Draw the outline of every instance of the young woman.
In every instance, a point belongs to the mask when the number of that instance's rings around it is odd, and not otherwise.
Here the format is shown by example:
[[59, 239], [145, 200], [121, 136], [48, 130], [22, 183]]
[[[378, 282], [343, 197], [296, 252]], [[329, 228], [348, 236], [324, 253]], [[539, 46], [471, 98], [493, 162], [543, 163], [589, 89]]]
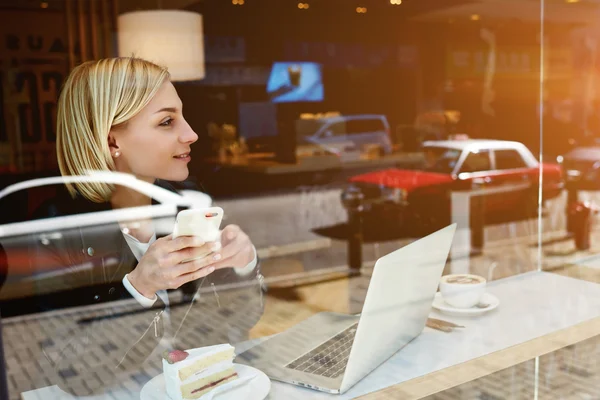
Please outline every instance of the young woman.
[[[131, 298], [125, 312], [117, 312], [109, 305], [98, 308], [100, 314], [64, 332], [57, 331], [51, 347], [73, 349], [48, 358], [57, 371], [60, 386], [80, 396], [95, 391], [81, 385], [81, 379], [107, 369], [111, 371], [134, 370], [150, 355], [169, 326], [163, 325], [167, 289], [175, 289], [192, 282], [211, 291], [208, 301], [199, 302], [198, 307], [204, 307], [206, 319], [190, 320], [187, 313], [178, 320], [173, 317], [169, 335], [173, 336], [188, 326], [209, 326], [205, 332], [221, 331], [205, 341], [200, 337], [193, 343], [184, 343], [190, 347], [198, 347], [217, 342], [241, 340], [262, 313], [261, 281], [255, 250], [249, 237], [237, 226], [229, 225], [223, 229], [220, 242], [204, 243], [193, 237], [157, 237], [153, 220], [122, 221], [97, 229], [68, 229], [60, 238], [36, 247], [37, 254], [51, 254], [57, 265], [71, 271], [64, 279], [79, 282], [88, 278], [89, 284], [65, 290], [58, 296], [42, 298], [48, 308], [85, 304]], [[73, 70], [65, 83], [59, 98], [57, 117], [57, 156], [62, 175], [86, 175], [88, 170], [112, 171], [131, 174], [141, 180], [174, 190], [168, 181], [183, 181], [188, 177], [191, 145], [199, 138], [183, 117], [183, 106], [165, 68], [141, 59], [131, 58], [113, 58], [83, 63]], [[101, 183], [76, 183], [67, 185], [68, 195], [60, 196], [43, 206], [39, 212], [46, 218], [71, 214], [151, 206], [152, 199], [126, 187]], [[217, 290], [223, 284], [246, 288], [243, 300], [223, 313], [227, 322], [219, 323], [211, 316], [214, 309], [227, 307], [227, 294], [219, 296]], [[115, 336], [109, 345], [93, 340], [101, 330], [112, 329], [128, 319], [136, 322], [129, 325], [125, 334]], [[111, 361], [91, 366], [81, 362], [89, 353], [107, 350]], [[87, 263], [93, 264], [94, 273], [76, 268]], [[194, 262], [181, 262], [199, 256]]]

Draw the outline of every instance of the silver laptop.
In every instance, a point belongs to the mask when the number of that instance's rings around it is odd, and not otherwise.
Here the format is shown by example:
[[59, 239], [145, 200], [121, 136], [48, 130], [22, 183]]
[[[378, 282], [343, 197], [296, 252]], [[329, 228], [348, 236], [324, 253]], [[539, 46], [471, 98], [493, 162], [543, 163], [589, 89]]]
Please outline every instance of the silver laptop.
[[374, 268], [361, 314], [357, 316], [326, 312], [318, 313], [284, 332], [274, 336], [236, 357], [236, 361], [256, 367], [273, 379], [329, 393], [338, 394], [345, 392], [421, 333], [426, 323], [449, 252], [457, 224], [453, 224], [378, 259]]

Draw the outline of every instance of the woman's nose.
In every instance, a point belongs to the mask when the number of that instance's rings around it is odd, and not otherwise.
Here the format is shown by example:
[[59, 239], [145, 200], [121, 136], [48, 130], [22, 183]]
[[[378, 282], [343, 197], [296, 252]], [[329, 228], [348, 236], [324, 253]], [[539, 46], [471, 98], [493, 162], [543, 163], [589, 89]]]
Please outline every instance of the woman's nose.
[[195, 142], [198, 140], [198, 136], [194, 131], [189, 125], [186, 121], [184, 130], [181, 134], [179, 140], [183, 143], [188, 143], [190, 144]]

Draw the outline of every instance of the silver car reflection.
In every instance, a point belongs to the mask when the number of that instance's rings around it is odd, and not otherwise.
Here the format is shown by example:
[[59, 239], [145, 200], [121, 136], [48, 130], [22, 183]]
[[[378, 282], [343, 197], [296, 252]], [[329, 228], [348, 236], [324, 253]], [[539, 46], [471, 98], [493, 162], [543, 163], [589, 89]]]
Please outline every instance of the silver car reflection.
[[[118, 249], [113, 249], [115, 258], [92, 248], [82, 250], [89, 253], [85, 262], [68, 265], [60, 265], [42, 258], [32, 258], [31, 246], [50, 246], [53, 241], [60, 240], [69, 235], [79, 235], [83, 232], [93, 235], [101, 235], [109, 229], [114, 229], [115, 223], [149, 219], [153, 221], [157, 236], [172, 233], [176, 213], [183, 208], [197, 208], [210, 207], [212, 200], [209, 195], [193, 190], [180, 190], [176, 192], [142, 181], [131, 175], [112, 172], [89, 171], [88, 175], [78, 176], [62, 176], [34, 179], [13, 184], [0, 191], [0, 262], [0, 302], [50, 294], [63, 290], [83, 287], [95, 282], [110, 283], [121, 279], [123, 275], [111, 274], [111, 269], [117, 265]], [[150, 197], [153, 201], [151, 206], [134, 207], [125, 209], [114, 209], [53, 217], [35, 218], [34, 213], [38, 207], [61, 190], [65, 190], [65, 184], [75, 182], [100, 182], [125, 186]], [[97, 262], [102, 262], [102, 268], [93, 268]]]

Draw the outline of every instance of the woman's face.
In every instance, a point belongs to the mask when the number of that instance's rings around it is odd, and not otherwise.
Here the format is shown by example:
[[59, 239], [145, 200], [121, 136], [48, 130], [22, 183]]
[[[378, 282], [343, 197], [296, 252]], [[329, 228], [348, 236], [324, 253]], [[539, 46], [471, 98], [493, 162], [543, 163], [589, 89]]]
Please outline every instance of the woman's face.
[[173, 181], [183, 181], [189, 176], [188, 165], [190, 161], [191, 144], [197, 141], [198, 137], [185, 120], [182, 113], [182, 103], [172, 83], [167, 81], [163, 84], [154, 97], [144, 109], [122, 126], [111, 130], [108, 138], [111, 153], [115, 162], [117, 171], [132, 174], [145, 181], [152, 182], [156, 179], [161, 179]]

